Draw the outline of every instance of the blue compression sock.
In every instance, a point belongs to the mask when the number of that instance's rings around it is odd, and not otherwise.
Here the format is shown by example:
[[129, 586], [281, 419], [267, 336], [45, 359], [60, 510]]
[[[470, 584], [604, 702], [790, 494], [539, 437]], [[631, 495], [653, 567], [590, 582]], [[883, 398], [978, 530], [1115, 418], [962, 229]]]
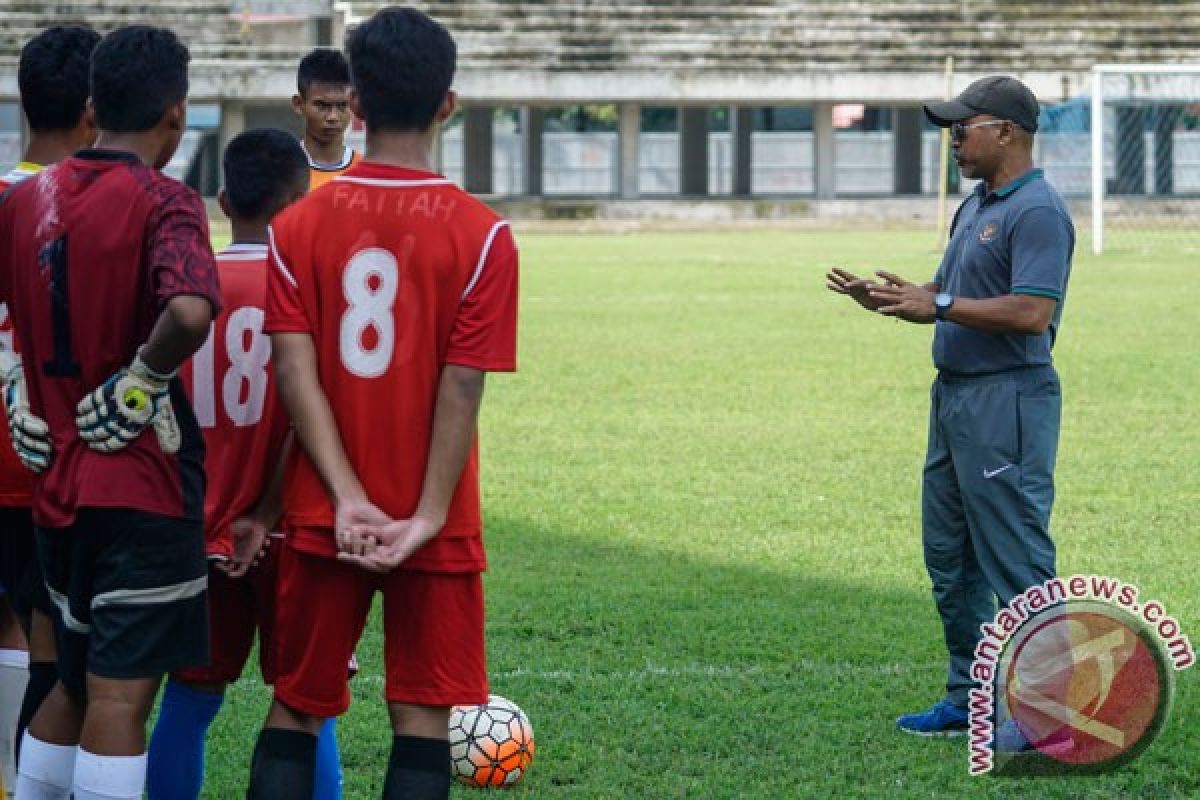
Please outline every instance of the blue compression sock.
[[325, 720], [318, 737], [316, 765], [313, 800], [341, 800], [342, 796], [343, 777], [336, 734], [336, 718], [332, 717]]
[[146, 786], [149, 800], [193, 800], [199, 798], [204, 777], [205, 743], [206, 735], [223, 702], [223, 695], [198, 691], [180, 683], [168, 681], [162, 697], [159, 715], [150, 741]]

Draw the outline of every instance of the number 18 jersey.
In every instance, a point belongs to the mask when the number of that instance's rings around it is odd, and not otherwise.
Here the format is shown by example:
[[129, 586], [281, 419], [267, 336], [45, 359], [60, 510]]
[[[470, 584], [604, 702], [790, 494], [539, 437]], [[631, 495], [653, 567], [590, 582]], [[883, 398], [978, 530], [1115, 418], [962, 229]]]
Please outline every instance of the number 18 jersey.
[[[423, 484], [440, 375], [446, 364], [491, 371], [515, 371], [518, 257], [509, 226], [490, 209], [440, 176], [364, 161], [276, 216], [271, 229], [271, 261], [266, 331], [273, 333], [304, 332], [314, 337], [320, 382], [330, 403], [348, 457], [371, 501], [395, 519], [407, 518], [415, 511]], [[449, 572], [472, 572], [484, 569], [477, 446], [473, 448], [453, 498], [443, 531], [406, 563], [407, 568]], [[309, 457], [298, 447], [285, 480], [285, 527], [295, 547], [318, 555], [335, 556], [333, 507]]]
[[205, 342], [180, 371], [204, 439], [207, 484], [204, 505], [206, 549], [209, 556], [233, 557], [232, 522], [252, 512], [276, 469], [287, 430], [287, 420], [275, 390], [269, 337], [263, 332], [267, 286], [267, 246], [260, 244], [233, 244], [216, 255], [223, 305]]

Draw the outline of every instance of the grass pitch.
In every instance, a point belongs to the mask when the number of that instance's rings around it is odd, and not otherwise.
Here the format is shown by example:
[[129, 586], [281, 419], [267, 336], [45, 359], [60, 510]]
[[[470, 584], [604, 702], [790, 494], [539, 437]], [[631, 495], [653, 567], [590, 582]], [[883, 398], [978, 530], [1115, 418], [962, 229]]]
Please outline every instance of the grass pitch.
[[[894, 732], [893, 718], [936, 701], [944, 684], [944, 652], [921, 556], [918, 493], [927, 413], [930, 330], [873, 316], [823, 289], [823, 271], [834, 264], [865, 272], [882, 265], [918, 281], [932, 276], [936, 261], [929, 233], [742, 233], [608, 236], [523, 235], [521, 373], [490, 378], [482, 424], [489, 571], [489, 651], [493, 690], [521, 704], [534, 724], [539, 752], [518, 796], [541, 798], [1187, 798], [1200, 796], [1200, 692], [1194, 670], [1180, 674], [1173, 717], [1151, 751], [1119, 773], [1095, 779], [969, 779], [965, 740], [924, 740]], [[1200, 581], [1196, 579], [1199, 430], [1194, 404], [1200, 390], [1194, 257], [1117, 253], [1078, 256], [1056, 355], [1065, 390], [1054, 525], [1061, 574], [1093, 572], [1120, 577], [1161, 600], [1200, 644]], [[339, 724], [349, 799], [378, 797], [390, 741], [383, 704], [378, 628], [362, 642], [352, 710]], [[234, 689], [211, 734], [206, 798], [239, 798], [269, 691], [249, 674]]]

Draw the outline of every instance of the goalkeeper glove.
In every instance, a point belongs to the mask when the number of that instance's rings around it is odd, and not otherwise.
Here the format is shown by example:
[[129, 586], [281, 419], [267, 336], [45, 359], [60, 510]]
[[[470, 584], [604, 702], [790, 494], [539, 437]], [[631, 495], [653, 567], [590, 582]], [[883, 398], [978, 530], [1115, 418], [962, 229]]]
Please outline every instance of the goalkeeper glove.
[[47, 423], [29, 410], [22, 365], [20, 356], [8, 350], [0, 351], [0, 380], [3, 386], [11, 444], [24, 466], [35, 473], [40, 473], [48, 467], [52, 458], [52, 444]]
[[181, 434], [169, 397], [169, 384], [176, 371], [165, 374], [156, 372], [143, 361], [139, 354], [128, 368], [121, 369], [77, 404], [76, 421], [81, 437], [92, 449], [108, 453], [122, 449], [137, 438], [148, 426], [153, 425], [160, 446], [164, 453], [173, 454], [180, 450]]

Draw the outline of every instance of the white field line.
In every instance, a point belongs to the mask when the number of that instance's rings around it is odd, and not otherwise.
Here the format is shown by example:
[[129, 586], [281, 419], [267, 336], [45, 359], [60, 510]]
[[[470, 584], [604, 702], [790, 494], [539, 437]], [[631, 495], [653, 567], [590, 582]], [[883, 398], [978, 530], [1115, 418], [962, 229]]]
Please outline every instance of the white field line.
[[[659, 679], [700, 678], [748, 678], [797, 672], [811, 676], [878, 675], [901, 675], [945, 668], [943, 662], [913, 663], [855, 664], [800, 659], [794, 662], [764, 666], [756, 665], [696, 664], [671, 667], [649, 664], [637, 669], [608, 671], [598, 670], [536, 670], [524, 668], [493, 672], [489, 674], [490, 681], [529, 679], [540, 681], [597, 683], [633, 683]], [[365, 670], [352, 679], [351, 686], [383, 687], [385, 676]], [[248, 666], [246, 672], [234, 688], [258, 691], [262, 686], [261, 677]]]

